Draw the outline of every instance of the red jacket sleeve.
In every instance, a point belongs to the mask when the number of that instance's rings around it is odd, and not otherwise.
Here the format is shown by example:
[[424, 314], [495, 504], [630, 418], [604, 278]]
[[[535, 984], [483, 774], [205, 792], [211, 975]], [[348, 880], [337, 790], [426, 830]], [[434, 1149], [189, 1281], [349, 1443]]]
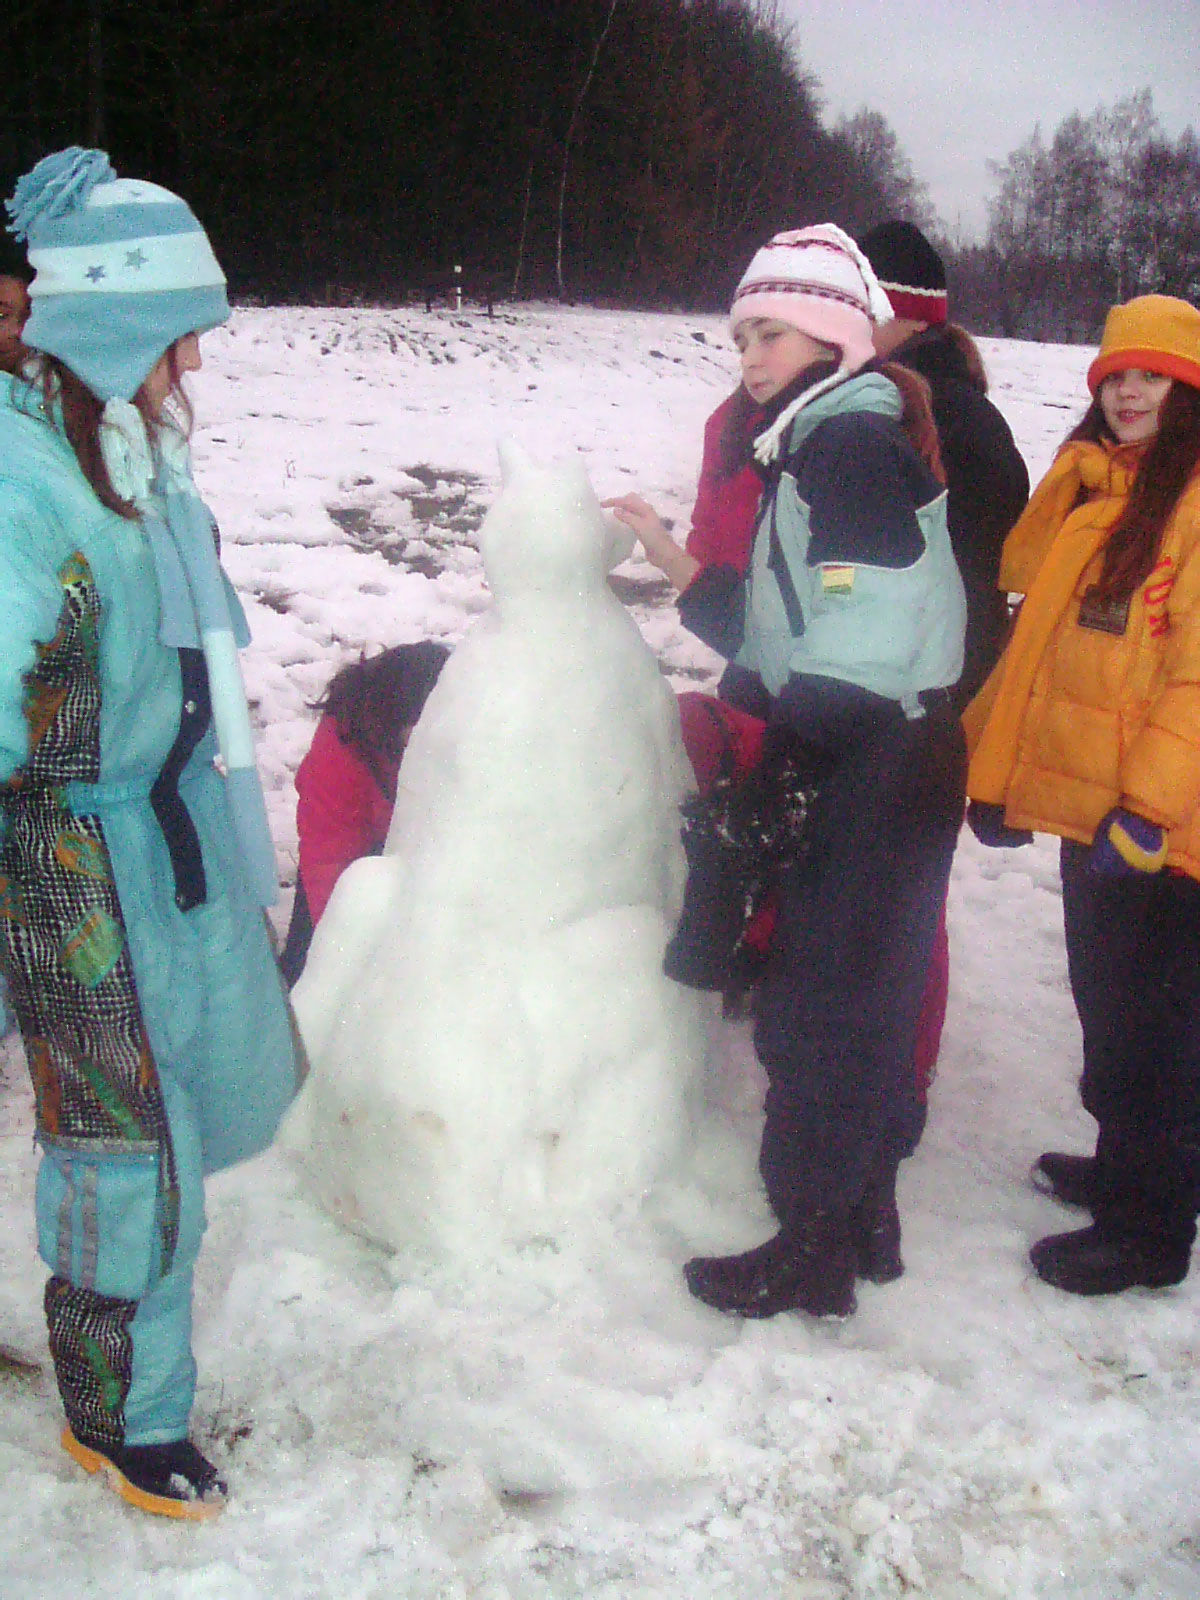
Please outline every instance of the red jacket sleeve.
[[298, 797], [299, 872], [314, 924], [320, 919], [337, 879], [351, 862], [379, 850], [385, 841], [392, 807], [363, 761], [338, 736], [336, 720], [326, 714], [320, 720], [309, 751], [298, 768], [295, 780]]
[[732, 476], [725, 476], [721, 463], [721, 439], [736, 396], [730, 395], [710, 417], [705, 427], [701, 468], [691, 527], [686, 543], [687, 552], [704, 566], [718, 565], [730, 566], [743, 575], [748, 566], [763, 482], [752, 466], [746, 465]]

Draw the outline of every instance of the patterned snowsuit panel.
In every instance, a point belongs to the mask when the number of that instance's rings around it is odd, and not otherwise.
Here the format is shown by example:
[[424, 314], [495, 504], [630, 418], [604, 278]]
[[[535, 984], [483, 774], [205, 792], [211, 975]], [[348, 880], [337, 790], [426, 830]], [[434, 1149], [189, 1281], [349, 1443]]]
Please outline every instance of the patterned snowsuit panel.
[[3, 791], [7, 826], [0, 856], [0, 928], [13, 1008], [21, 1024], [36, 1099], [38, 1131], [50, 1164], [38, 1186], [56, 1190], [54, 1238], [43, 1226], [42, 1251], [58, 1265], [44, 1295], [51, 1351], [67, 1417], [77, 1436], [97, 1443], [120, 1443], [134, 1360], [130, 1330], [138, 1300], [107, 1293], [109, 1273], [101, 1252], [98, 1162], [123, 1155], [144, 1172], [140, 1188], [149, 1195], [152, 1167], [157, 1260], [146, 1264], [157, 1278], [168, 1270], [176, 1238], [179, 1198], [161, 1088], [143, 1024], [102, 824], [97, 816], [75, 817], [62, 803], [66, 784], [96, 782], [100, 772], [98, 642], [99, 603], [88, 562], [76, 552], [60, 571], [63, 595], [59, 626], [24, 681], [30, 758]]

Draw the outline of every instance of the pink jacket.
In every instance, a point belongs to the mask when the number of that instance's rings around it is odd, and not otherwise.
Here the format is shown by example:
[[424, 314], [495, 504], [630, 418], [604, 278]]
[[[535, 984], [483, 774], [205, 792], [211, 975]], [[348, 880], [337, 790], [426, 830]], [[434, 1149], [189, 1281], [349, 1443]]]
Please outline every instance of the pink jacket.
[[[338, 878], [351, 862], [367, 854], [377, 853], [385, 842], [394, 802], [381, 788], [363, 759], [340, 739], [336, 720], [327, 714], [319, 722], [310, 748], [296, 772], [295, 783], [298, 795], [299, 872], [314, 925], [319, 921]], [[396, 779], [392, 774], [393, 797]]]

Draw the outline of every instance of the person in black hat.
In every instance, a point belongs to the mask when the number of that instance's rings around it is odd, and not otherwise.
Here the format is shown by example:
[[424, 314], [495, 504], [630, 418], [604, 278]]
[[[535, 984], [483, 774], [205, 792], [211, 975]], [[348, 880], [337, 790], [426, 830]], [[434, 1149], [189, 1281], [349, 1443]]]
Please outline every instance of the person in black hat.
[[960, 709], [975, 695], [1000, 654], [1007, 627], [1007, 603], [998, 585], [1001, 548], [1007, 534], [1026, 504], [1029, 492], [1028, 472], [1008, 425], [987, 396], [988, 383], [980, 353], [966, 330], [949, 321], [945, 269], [941, 258], [924, 234], [910, 222], [892, 219], [869, 231], [860, 243], [892, 305], [894, 320], [875, 329], [877, 355], [910, 368], [928, 380], [947, 478], [949, 530], [967, 595], [968, 619], [963, 672], [955, 696]]
[[[1005, 419], [987, 397], [988, 382], [981, 355], [967, 330], [949, 320], [946, 278], [943, 260], [924, 234], [909, 221], [889, 220], [867, 233], [860, 244], [892, 306], [893, 321], [875, 327], [874, 342], [878, 356], [916, 371], [929, 383], [946, 476], [948, 528], [967, 599], [967, 621], [962, 672], [953, 699], [960, 711], [978, 691], [1001, 653], [1008, 629], [1007, 598], [998, 585], [1002, 544], [1029, 499], [1029, 474]], [[916, 1045], [916, 1069], [919, 1081], [927, 1087], [935, 1072], [948, 996], [949, 948], [944, 908], [929, 968]]]

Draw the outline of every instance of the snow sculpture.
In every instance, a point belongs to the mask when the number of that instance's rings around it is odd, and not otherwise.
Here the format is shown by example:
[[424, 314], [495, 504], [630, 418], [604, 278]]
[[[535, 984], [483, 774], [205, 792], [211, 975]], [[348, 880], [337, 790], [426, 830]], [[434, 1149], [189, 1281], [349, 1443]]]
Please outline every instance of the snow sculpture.
[[322, 1202], [345, 1224], [386, 1244], [458, 1256], [488, 1253], [634, 1204], [683, 1147], [704, 1052], [697, 998], [661, 976], [662, 951], [679, 908], [684, 874], [677, 806], [690, 781], [674, 699], [646, 645], [605, 579], [629, 550], [628, 536], [601, 508], [581, 467], [549, 472], [506, 445], [500, 449], [504, 486], [479, 536], [494, 603], [449, 660], [410, 742], [384, 857], [358, 862], [341, 878], [320, 925], [294, 999], [312, 1070], [282, 1135]]

